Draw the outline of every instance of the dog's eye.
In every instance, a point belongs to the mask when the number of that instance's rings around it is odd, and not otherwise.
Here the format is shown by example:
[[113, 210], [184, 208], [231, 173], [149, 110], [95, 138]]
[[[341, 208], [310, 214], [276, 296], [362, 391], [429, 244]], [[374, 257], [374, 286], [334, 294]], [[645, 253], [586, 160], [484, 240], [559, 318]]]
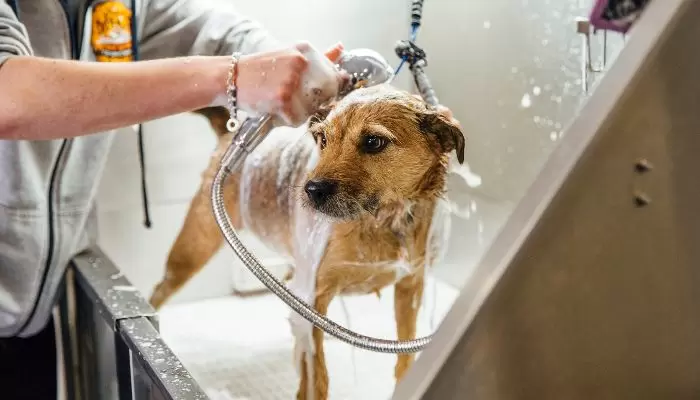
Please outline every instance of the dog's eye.
[[323, 149], [325, 148], [327, 143], [325, 134], [320, 134], [319, 137], [318, 141], [319, 141], [320, 148]]
[[388, 140], [379, 136], [369, 135], [364, 137], [361, 144], [362, 150], [366, 153], [374, 154], [381, 152], [385, 148], [388, 143]]

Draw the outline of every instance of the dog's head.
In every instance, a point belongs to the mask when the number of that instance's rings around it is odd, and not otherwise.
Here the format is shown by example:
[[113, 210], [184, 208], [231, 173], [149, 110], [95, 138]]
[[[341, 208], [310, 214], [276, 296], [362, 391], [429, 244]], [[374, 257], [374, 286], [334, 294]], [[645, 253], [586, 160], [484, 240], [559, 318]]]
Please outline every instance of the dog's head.
[[384, 85], [357, 90], [335, 104], [312, 117], [309, 122], [309, 130], [320, 149], [320, 160], [310, 173], [304, 185], [304, 196], [308, 205], [322, 213], [338, 219], [354, 219], [366, 212], [375, 214], [385, 207], [394, 207], [413, 201], [440, 196], [444, 189], [449, 152], [456, 151], [459, 162], [463, 163], [465, 139], [457, 123], [448, 116], [427, 107], [423, 101], [412, 94]]

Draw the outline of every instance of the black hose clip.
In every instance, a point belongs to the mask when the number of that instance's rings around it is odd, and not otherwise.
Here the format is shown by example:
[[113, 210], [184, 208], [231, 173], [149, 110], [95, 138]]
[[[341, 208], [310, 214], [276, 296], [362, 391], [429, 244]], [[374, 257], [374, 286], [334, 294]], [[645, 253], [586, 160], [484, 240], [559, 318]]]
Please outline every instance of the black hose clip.
[[415, 83], [424, 101], [432, 107], [439, 105], [439, 101], [424, 69], [427, 65], [426, 52], [412, 41], [402, 40], [397, 43], [395, 48], [396, 54], [408, 63], [410, 69], [413, 75]]
[[398, 57], [399, 57], [407, 61], [410, 67], [421, 62], [421, 66], [427, 66], [427, 59], [426, 52], [421, 48], [413, 42], [408, 40], [399, 40], [395, 47], [395, 51]]

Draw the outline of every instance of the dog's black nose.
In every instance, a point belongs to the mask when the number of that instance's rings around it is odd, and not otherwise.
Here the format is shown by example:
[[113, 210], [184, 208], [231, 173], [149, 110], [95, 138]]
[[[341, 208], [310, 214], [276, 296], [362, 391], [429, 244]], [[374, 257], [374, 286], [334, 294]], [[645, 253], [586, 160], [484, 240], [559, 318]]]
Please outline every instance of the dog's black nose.
[[309, 198], [313, 202], [318, 205], [323, 204], [329, 198], [336, 193], [337, 189], [337, 182], [330, 180], [326, 180], [319, 179], [315, 180], [310, 180], [306, 183], [304, 188]]

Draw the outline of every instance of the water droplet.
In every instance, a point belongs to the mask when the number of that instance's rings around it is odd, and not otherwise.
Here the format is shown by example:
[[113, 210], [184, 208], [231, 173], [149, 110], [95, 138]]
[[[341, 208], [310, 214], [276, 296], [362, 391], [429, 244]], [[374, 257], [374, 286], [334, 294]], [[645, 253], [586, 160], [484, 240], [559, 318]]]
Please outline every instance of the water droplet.
[[539, 86], [535, 86], [532, 91], [535, 96], [536, 96], [540, 95], [541, 91], [541, 88]]
[[117, 285], [119, 286], [114, 286], [113, 289], [117, 291], [123, 291], [134, 292], [138, 290], [135, 287], [131, 286]]
[[486, 29], [490, 29], [491, 26], [491, 22], [487, 20], [485, 22], [484, 20], [483, 27]]
[[557, 132], [556, 131], [552, 131], [550, 134], [550, 140], [555, 141], [557, 140], [558, 136]]
[[539, 116], [534, 116], [533, 118], [533, 122], [535, 123], [539, 123], [541, 119]]
[[532, 104], [532, 102], [529, 94], [527, 93], [525, 93], [522, 98], [521, 101], [521, 107], [525, 108], [529, 108]]

